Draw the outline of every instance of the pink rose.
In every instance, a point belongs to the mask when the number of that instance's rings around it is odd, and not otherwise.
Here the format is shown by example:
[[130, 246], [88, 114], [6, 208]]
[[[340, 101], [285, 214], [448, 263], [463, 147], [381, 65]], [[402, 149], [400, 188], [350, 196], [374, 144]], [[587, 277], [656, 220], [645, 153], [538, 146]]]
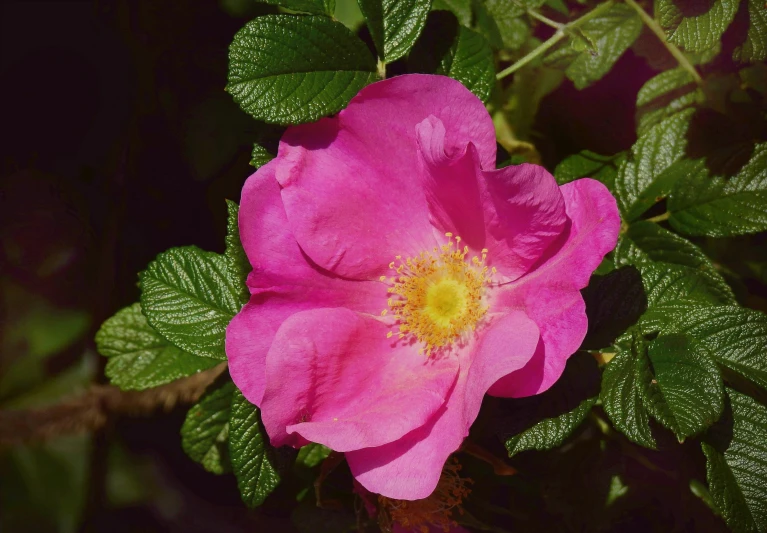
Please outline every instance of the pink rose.
[[578, 349], [588, 327], [580, 289], [587, 285], [590, 275], [616, 243], [620, 222], [615, 200], [601, 183], [585, 178], [560, 187], [544, 168], [526, 164], [495, 170], [496, 145], [493, 123], [482, 103], [457, 81], [442, 76], [404, 75], [366, 86], [338, 116], [287, 129], [281, 141], [278, 156], [248, 179], [242, 191], [239, 224], [243, 245], [253, 268], [248, 280], [252, 298], [227, 328], [226, 348], [233, 380], [249, 400], [260, 407], [263, 422], [273, 444], [299, 446], [312, 441], [344, 453], [355, 479], [368, 490], [394, 499], [424, 499], [434, 490], [447, 457], [459, 448], [479, 410], [485, 392], [502, 397], [522, 397], [544, 392], [560, 377], [568, 357]]

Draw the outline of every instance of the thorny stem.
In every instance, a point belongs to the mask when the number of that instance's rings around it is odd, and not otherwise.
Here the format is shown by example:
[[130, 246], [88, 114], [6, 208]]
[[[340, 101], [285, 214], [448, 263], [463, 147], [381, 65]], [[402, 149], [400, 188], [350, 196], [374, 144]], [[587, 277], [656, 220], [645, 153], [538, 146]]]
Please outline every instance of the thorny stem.
[[685, 55], [672, 43], [668, 42], [665, 33], [659, 24], [634, 0], [625, 0], [626, 3], [636, 11], [641, 19], [658, 38], [677, 61], [682, 68], [688, 71], [698, 85], [702, 84], [703, 80], [695, 68]]
[[[513, 64], [497, 74], [496, 78], [499, 80], [515, 72], [535, 59], [540, 56], [567, 36], [568, 31], [581, 25], [604, 12], [615, 3], [611, 0], [598, 6], [594, 9], [580, 17], [566, 24], [555, 26], [559, 29], [550, 38]], [[540, 20], [546, 18], [537, 13], [532, 15], [532, 10], [528, 10], [531, 15]], [[553, 21], [548, 21], [556, 24], [560, 24]]]

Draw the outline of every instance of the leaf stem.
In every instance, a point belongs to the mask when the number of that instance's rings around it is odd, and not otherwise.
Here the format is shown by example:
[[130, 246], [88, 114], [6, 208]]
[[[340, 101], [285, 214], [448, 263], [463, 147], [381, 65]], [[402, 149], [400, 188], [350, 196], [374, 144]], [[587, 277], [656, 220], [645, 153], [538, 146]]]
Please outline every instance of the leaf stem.
[[382, 81], [386, 79], [386, 63], [381, 59], [380, 58], [377, 62], [377, 73], [379, 77]]
[[667, 40], [665, 33], [661, 26], [634, 0], [625, 0], [625, 3], [634, 9], [642, 20], [647, 26], [658, 38], [677, 61], [682, 68], [688, 71], [698, 85], [703, 84], [703, 79], [689, 60], [675, 45]]
[[670, 212], [666, 212], [660, 215], [646, 219], [647, 221], [657, 223], [667, 220], [670, 216]]
[[496, 75], [496, 79], [500, 80], [518, 70], [540, 56], [567, 36], [568, 31], [581, 25], [591, 19], [599, 15], [608, 9], [614, 4], [613, 0], [608, 0], [582, 16], [566, 24], [560, 24], [550, 20], [536, 12], [533, 16], [533, 10], [527, 10], [530, 15], [544, 22], [543, 18], [556, 25], [557, 30], [548, 40], [544, 42], [529, 53]]

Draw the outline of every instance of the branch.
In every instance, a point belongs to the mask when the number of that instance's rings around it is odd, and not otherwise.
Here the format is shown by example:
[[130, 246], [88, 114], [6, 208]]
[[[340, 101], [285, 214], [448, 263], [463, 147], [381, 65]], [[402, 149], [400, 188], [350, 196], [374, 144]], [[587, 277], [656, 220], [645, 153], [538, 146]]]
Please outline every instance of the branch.
[[102, 385], [93, 385], [83, 394], [49, 407], [39, 409], [0, 411], [0, 448], [49, 438], [61, 435], [94, 431], [100, 428], [114, 415], [147, 415], [159, 408], [167, 411], [180, 403], [191, 403], [199, 399], [209, 385], [225, 371], [227, 364], [222, 363], [210, 369], [165, 385], [141, 391], [123, 391], [114, 386]]

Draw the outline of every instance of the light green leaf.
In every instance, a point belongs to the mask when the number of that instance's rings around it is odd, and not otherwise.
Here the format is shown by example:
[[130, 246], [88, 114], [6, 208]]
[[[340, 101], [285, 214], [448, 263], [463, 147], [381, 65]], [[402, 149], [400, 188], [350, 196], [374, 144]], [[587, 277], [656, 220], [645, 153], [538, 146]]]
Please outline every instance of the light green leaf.
[[241, 282], [230, 275], [226, 258], [217, 254], [203, 251], [196, 247], [172, 248], [159, 255], [140, 276], [142, 310], [150, 325], [173, 344], [195, 355], [222, 360], [226, 358], [224, 347], [226, 326], [240, 309]]
[[704, 347], [696, 343], [685, 334], [662, 334], [649, 343], [646, 356], [637, 358], [638, 390], [643, 403], [651, 415], [666, 427], [673, 431], [680, 441], [698, 433], [715, 422], [721, 416], [724, 404], [724, 395], [722, 379], [716, 365]]
[[275, 157], [270, 153], [261, 145], [257, 143], [254, 143], [250, 164], [257, 169], [264, 165], [270, 161]]
[[619, 167], [626, 157], [626, 152], [621, 152], [611, 156], [603, 156], [587, 150], [571, 156], [565, 159], [556, 167], [554, 174], [558, 184], [562, 185], [584, 177], [589, 177], [597, 180], [601, 182], [611, 190], [614, 190], [615, 179]]
[[691, 52], [700, 52], [710, 49], [718, 44], [724, 32], [732, 21], [738, 8], [739, 0], [718, 0], [707, 4], [708, 10], [697, 9], [695, 14], [686, 16], [683, 7], [689, 3], [682, 0], [656, 0], [655, 7], [656, 17], [665, 31], [668, 41], [673, 43]]
[[646, 342], [637, 332], [628, 332], [617, 343], [619, 350], [603, 371], [600, 398], [605, 412], [615, 427], [633, 442], [648, 448], [655, 449], [657, 445], [649, 424], [649, 415], [639, 395], [638, 386], [637, 359], [644, 356], [646, 348]]
[[331, 449], [323, 445], [315, 443], [309, 443], [300, 449], [296, 458], [296, 463], [304, 466], [308, 468], [311, 468], [320, 464], [332, 453]]
[[657, 261], [681, 266], [688, 275], [694, 277], [704, 277], [723, 303], [736, 304], [735, 297], [731, 289], [704, 253], [696, 246], [686, 239], [661, 227], [657, 224], [647, 221], [637, 221], [629, 226], [626, 232], [620, 237], [614, 253], [614, 259], [616, 266], [630, 265], [646, 265]]
[[109, 359], [104, 372], [111, 383], [125, 390], [141, 390], [162, 385], [181, 378], [195, 374], [219, 364], [216, 360], [193, 355], [178, 348], [159, 335], [147, 322], [141, 311], [140, 303], [136, 303], [121, 310], [103, 324], [95, 336], [97, 351]]
[[747, 9], [747, 15], [745, 18], [748, 22], [748, 28], [745, 41], [734, 50], [733, 57], [736, 61], [747, 62], [757, 62], [767, 60], [767, 11], [762, 0], [745, 0], [741, 9]]
[[490, 35], [490, 42], [494, 47], [515, 50], [519, 49], [527, 40], [531, 32], [529, 25], [522, 16], [525, 12], [525, 8], [536, 8], [544, 3], [538, 0], [528, 0], [517, 3], [506, 0], [485, 0], [484, 5], [478, 4], [478, 10], [484, 7], [486, 12], [478, 12], [477, 24], [484, 23], [486, 33]]
[[[575, 84], [576, 88], [581, 89], [602, 78], [612, 67], [625, 50], [629, 48], [638, 37], [642, 29], [642, 22], [635, 11], [624, 4], [615, 4], [611, 8], [581, 25], [578, 29], [579, 38], [570, 39], [560, 48], [548, 55], [547, 61], [558, 64], [570, 63], [566, 68], [565, 73]], [[589, 46], [584, 45], [588, 42]]]
[[483, 101], [487, 101], [495, 83], [495, 72], [492, 52], [486, 40], [478, 33], [459, 25], [455, 17], [450, 12], [438, 11], [430, 14], [422, 37], [413, 50], [408, 61], [411, 71], [446, 75], [458, 80]]
[[230, 381], [226, 381], [223, 385], [208, 392], [188, 411], [186, 418], [181, 428], [182, 446], [184, 450], [190, 458], [199, 463], [208, 471], [217, 474], [222, 474], [231, 470], [228, 448], [229, 424], [232, 396], [236, 386]]
[[671, 301], [665, 305], [652, 310], [643, 318], [643, 326], [646, 330], [667, 331], [675, 331], [685, 333], [707, 348], [717, 362], [767, 390], [767, 315], [761, 312], [736, 306], [714, 306], [696, 305], [690, 302]]
[[244, 110], [257, 119], [272, 123], [293, 124], [313, 121], [342, 109], [361, 88], [375, 80], [375, 62], [364, 44], [342, 24], [321, 16], [265, 15], [250, 22], [235, 35], [229, 50], [229, 69], [227, 90]]
[[707, 460], [707, 478], [714, 503], [730, 529], [736, 533], [762, 532], [767, 530], [767, 435], [767, 408], [753, 399], [728, 388], [729, 407], [721, 421], [708, 432], [702, 447]]
[[246, 279], [252, 268], [242, 246], [239, 234], [238, 219], [239, 206], [234, 202], [227, 200], [227, 209], [228, 213], [227, 224], [227, 234], [225, 238], [226, 246], [224, 256], [226, 260], [230, 277], [239, 282], [239, 302], [241, 306], [248, 302], [250, 294], [246, 284]]
[[637, 96], [636, 111], [637, 133], [640, 137], [649, 131], [654, 126], [664, 119], [692, 106], [703, 99], [703, 91], [695, 83], [690, 73], [681, 68], [675, 68], [661, 73], [647, 81], [642, 87]]
[[366, 20], [372, 38], [380, 57], [384, 62], [389, 63], [406, 55], [414, 45], [425, 25], [427, 16], [431, 7], [431, 0], [358, 0], [359, 6]]
[[693, 110], [687, 109], [661, 121], [639, 138], [632, 148], [627, 159], [619, 168], [615, 188], [618, 204], [626, 220], [631, 221], [637, 218], [644, 212], [644, 208], [637, 208], [636, 205], [645, 206], [646, 198], [651, 200], [656, 197], [646, 192], [659, 176], [669, 167], [684, 156], [687, 143], [686, 136]]
[[336, 0], [255, 0], [258, 2], [273, 5], [278, 5], [293, 11], [302, 12], [313, 14], [333, 16], [334, 13]]
[[235, 390], [232, 400], [229, 436], [229, 448], [232, 466], [243, 501], [250, 507], [259, 506], [280, 482], [280, 477], [275, 465], [271, 446], [268, 442], [268, 437], [262, 428], [258, 408], [247, 401], [239, 390]]
[[683, 176], [678, 180], [669, 197], [668, 208], [671, 214], [669, 222], [678, 231], [691, 235], [703, 235], [715, 237], [742, 235], [767, 230], [767, 143], [756, 144], [749, 161], [734, 176], [712, 176], [705, 164], [705, 160], [689, 161], [680, 166]]

